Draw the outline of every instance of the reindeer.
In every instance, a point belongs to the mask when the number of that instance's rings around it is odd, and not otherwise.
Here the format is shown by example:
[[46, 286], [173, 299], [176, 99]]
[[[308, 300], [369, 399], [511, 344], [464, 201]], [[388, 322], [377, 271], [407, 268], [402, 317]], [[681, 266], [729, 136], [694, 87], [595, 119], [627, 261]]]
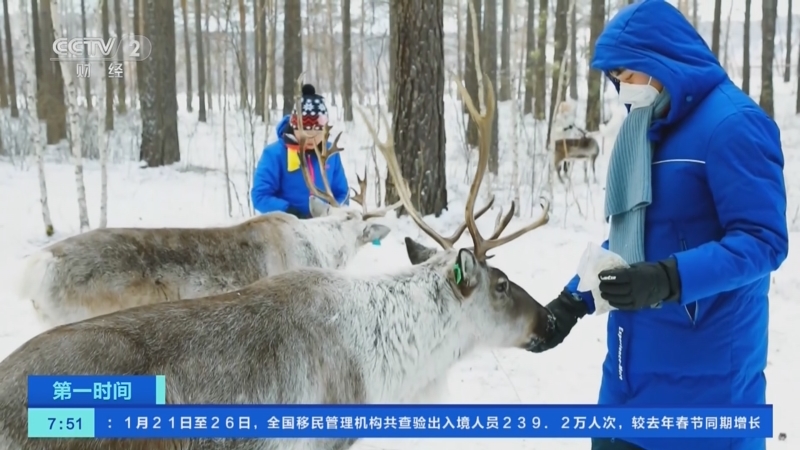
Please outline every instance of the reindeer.
[[11, 450], [101, 450], [206, 449], [249, 450], [347, 450], [357, 439], [251, 440], [133, 440], [27, 439], [27, 374], [164, 374], [166, 378], [166, 400], [168, 404], [379, 404], [415, 402], [428, 385], [444, 376], [455, 363], [478, 348], [527, 348], [552, 331], [552, 314], [500, 270], [487, 264], [488, 252], [548, 222], [548, 207], [540, 219], [508, 236], [495, 239], [482, 239], [475, 223], [474, 203], [488, 162], [493, 109], [484, 116], [473, 113], [481, 128], [480, 160], [465, 211], [465, 225], [472, 233], [473, 249], [456, 249], [424, 223], [411, 203], [409, 192], [393, 155], [388, 162], [405, 207], [419, 226], [445, 248], [418, 265], [409, 265], [381, 275], [366, 275], [320, 268], [302, 268], [261, 279], [241, 290], [204, 298], [145, 305], [54, 328], [32, 338], [0, 363], [0, 448]]
[[583, 135], [579, 138], [564, 138], [558, 139], [553, 142], [553, 169], [556, 173], [560, 182], [564, 182], [562, 176], [562, 169], [565, 174], [569, 172], [569, 162], [576, 160], [584, 160], [584, 181], [588, 183], [587, 165], [591, 164], [592, 173], [594, 182], [597, 182], [595, 166], [596, 160], [600, 152], [600, 147], [596, 139], [587, 132], [573, 125], [564, 128], [564, 132], [570, 129], [577, 129]]
[[[141, 305], [202, 297], [240, 289], [262, 278], [301, 267], [315, 267], [337, 269], [345, 267], [362, 246], [382, 239], [390, 233], [390, 227], [370, 221], [398, 207], [400, 203], [370, 212], [341, 207], [332, 194], [327, 178], [323, 173], [324, 192], [315, 186], [304, 158], [300, 158], [304, 179], [312, 194], [309, 201], [313, 219], [304, 220], [279, 212], [261, 215], [234, 226], [209, 228], [113, 228], [97, 229], [59, 241], [35, 253], [28, 258], [18, 290], [21, 298], [30, 300], [41, 321], [51, 327]], [[323, 168], [328, 157], [342, 149], [337, 146], [341, 132], [329, 150], [316, 149]], [[330, 131], [328, 126], [323, 143], [327, 141]]]

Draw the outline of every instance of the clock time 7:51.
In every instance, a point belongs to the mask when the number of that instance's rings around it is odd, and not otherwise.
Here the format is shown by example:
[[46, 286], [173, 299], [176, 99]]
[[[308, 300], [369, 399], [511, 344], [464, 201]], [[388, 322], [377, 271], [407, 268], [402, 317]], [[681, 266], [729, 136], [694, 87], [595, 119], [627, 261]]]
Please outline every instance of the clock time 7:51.
[[71, 430], [76, 429], [80, 430], [82, 426], [81, 422], [81, 418], [74, 419], [72, 418], [68, 418], [63, 421], [56, 418], [48, 418], [49, 422], [49, 428], [52, 430], [58, 421], [59, 429], [66, 427], [67, 430]]

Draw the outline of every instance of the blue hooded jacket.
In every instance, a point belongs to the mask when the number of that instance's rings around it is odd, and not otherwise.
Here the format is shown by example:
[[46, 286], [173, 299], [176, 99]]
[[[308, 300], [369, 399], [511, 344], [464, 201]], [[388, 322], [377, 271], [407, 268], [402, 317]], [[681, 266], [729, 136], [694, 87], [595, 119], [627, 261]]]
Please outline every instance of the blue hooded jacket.
[[[300, 216], [306, 218], [310, 216], [309, 207], [310, 192], [305, 183], [302, 172], [296, 164], [290, 164], [289, 153], [295, 151], [288, 148], [284, 140], [284, 134], [289, 126], [290, 115], [286, 115], [278, 124], [276, 130], [278, 140], [268, 145], [264, 150], [254, 174], [251, 197], [255, 210], [261, 213], [277, 211], [286, 211], [290, 207], [296, 210]], [[331, 156], [327, 161], [326, 173], [334, 197], [342, 205], [349, 204], [349, 187], [339, 153]], [[324, 193], [324, 185], [320, 173], [319, 161], [314, 151], [306, 151], [305, 154], [314, 184]]]
[[[683, 292], [678, 302], [664, 302], [662, 307], [637, 311], [611, 311], [608, 318], [608, 345], [599, 397], [599, 404], [639, 406], [709, 406], [765, 404], [770, 273], [777, 270], [788, 254], [785, 187], [783, 173], [784, 162], [778, 126], [753, 100], [733, 84], [700, 35], [675, 7], [663, 0], [644, 0], [621, 9], [606, 27], [597, 42], [591, 67], [604, 72], [623, 68], [645, 73], [662, 83], [672, 98], [667, 116], [652, 123], [648, 137], [657, 144], [652, 165], [652, 203], [646, 209], [645, 250], [647, 262], [676, 257]], [[765, 439], [649, 439], [624, 439], [649, 450], [765, 450]], [[592, 314], [595, 303], [590, 293], [577, 293], [577, 276], [566, 287], [583, 298]]]

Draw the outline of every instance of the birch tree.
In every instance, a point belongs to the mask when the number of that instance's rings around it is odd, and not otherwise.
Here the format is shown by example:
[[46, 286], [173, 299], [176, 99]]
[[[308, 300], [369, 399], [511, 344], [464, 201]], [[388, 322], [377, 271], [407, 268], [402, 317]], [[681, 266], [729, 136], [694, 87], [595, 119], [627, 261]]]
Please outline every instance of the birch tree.
[[[70, 62], [63, 60], [60, 62], [61, 74], [63, 78], [65, 90], [64, 94], [68, 115], [68, 140], [71, 148], [75, 170], [75, 176], [79, 211], [80, 231], [85, 232], [90, 229], [86, 202], [85, 186], [83, 176], [82, 145], [82, 139], [79, 120], [80, 114], [77, 103], [78, 94], [72, 71]], [[59, 0], [49, 0], [53, 30], [55, 40], [64, 37], [61, 26], [61, 11], [59, 7]]]
[[[26, 99], [28, 114], [26, 115], [29, 138], [36, 156], [36, 163], [39, 181], [40, 197], [45, 233], [48, 237], [54, 235], [54, 227], [52, 222], [49, 208], [47, 188], [44, 167], [44, 145], [41, 134], [36, 101], [37, 88], [35, 82], [34, 52], [31, 43], [33, 38], [29, 20], [18, 20], [14, 22], [19, 26], [19, 45], [22, 51], [21, 65], [23, 70], [22, 90]], [[27, 0], [19, 0], [19, 14], [24, 18], [28, 17]], [[11, 31], [8, 20], [6, 23], [6, 38], [10, 40], [11, 36]], [[3, 0], [6, 14], [8, 10], [8, 0]], [[12, 99], [15, 105], [16, 99]]]

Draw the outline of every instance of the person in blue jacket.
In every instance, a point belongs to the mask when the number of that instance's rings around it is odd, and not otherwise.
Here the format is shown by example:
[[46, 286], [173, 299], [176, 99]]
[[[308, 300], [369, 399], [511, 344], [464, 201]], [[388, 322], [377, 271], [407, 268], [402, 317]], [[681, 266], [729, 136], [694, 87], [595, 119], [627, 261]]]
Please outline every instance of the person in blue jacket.
[[[255, 210], [261, 213], [280, 211], [292, 214], [302, 219], [310, 218], [309, 201], [311, 194], [304, 180], [300, 164], [300, 157], [306, 158], [312, 179], [317, 187], [324, 192], [324, 184], [320, 175], [321, 170], [314, 148], [320, 145], [324, 136], [324, 129], [328, 122], [328, 113], [323, 97], [316, 94], [314, 86], [306, 83], [302, 88], [300, 123], [297, 110], [281, 119], [276, 128], [277, 140], [266, 147], [263, 152], [254, 174], [251, 197]], [[340, 205], [349, 205], [349, 187], [339, 152], [327, 159], [325, 170], [333, 195]], [[310, 138], [306, 144], [306, 148], [300, 151], [294, 131], [301, 125]]]
[[[609, 238], [602, 246], [622, 256], [630, 267], [599, 272], [601, 299], [617, 309], [608, 314], [606, 355], [598, 404], [634, 406], [716, 406], [765, 404], [770, 274], [788, 257], [784, 162], [778, 125], [730, 79], [700, 35], [674, 6], [663, 0], [645, 0], [622, 8], [598, 38], [591, 65], [611, 78], [629, 112], [621, 128], [610, 157], [606, 190], [606, 218], [610, 218]], [[628, 438], [592, 440], [592, 450], [765, 450], [765, 438], [680, 439]], [[580, 318], [595, 311], [595, 300], [590, 292], [577, 292], [577, 276], [548, 307], [556, 318], [551, 337], [529, 350], [540, 353], [560, 344]]]

